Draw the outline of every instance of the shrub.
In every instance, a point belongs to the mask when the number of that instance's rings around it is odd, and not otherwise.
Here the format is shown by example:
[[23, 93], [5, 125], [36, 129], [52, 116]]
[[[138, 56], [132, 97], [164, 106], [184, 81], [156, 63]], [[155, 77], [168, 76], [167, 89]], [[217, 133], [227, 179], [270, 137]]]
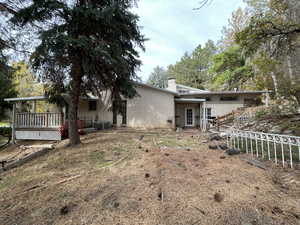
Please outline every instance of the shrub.
[[0, 135], [5, 137], [9, 137], [10, 139], [11, 135], [11, 131], [12, 132], [11, 128], [7, 127], [0, 127]]
[[267, 110], [263, 109], [262, 110], [256, 111], [255, 116], [256, 119], [260, 119], [267, 115], [268, 114]]

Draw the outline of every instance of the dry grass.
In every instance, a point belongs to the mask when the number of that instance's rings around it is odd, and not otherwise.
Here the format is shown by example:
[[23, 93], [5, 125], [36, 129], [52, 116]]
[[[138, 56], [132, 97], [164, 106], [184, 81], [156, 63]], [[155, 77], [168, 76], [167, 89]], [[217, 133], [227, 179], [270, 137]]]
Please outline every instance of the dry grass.
[[[174, 132], [166, 131], [135, 131], [121, 130], [87, 135], [82, 138], [83, 144], [75, 148], [65, 148], [66, 141], [59, 143], [56, 148], [47, 155], [33, 161], [23, 166], [7, 172], [1, 175], [0, 186], [0, 224], [10, 225], [47, 224], [74, 224], [133, 225], [137, 224], [154, 225], [203, 225], [224, 224], [240, 225], [296, 224], [300, 223], [300, 200], [299, 186], [295, 183], [283, 185], [287, 174], [298, 173], [293, 171], [286, 171], [275, 168], [265, 171], [252, 166], [241, 160], [239, 156], [220, 158], [224, 153], [217, 150], [208, 150], [207, 145], [201, 142], [206, 137], [193, 134], [178, 135]], [[141, 135], [145, 135], [143, 139], [139, 141]]]

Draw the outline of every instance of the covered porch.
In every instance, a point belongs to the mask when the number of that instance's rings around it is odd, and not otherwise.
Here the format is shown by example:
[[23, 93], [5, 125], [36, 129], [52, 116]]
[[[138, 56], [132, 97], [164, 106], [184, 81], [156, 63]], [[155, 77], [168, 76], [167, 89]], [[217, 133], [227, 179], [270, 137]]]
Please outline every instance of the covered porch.
[[47, 104], [50, 106], [46, 107], [46, 103], [42, 105], [45, 112], [37, 112], [37, 104], [40, 102], [45, 102], [49, 99], [45, 96], [33, 96], [35, 97], [11, 98], [4, 100], [13, 103], [13, 107], [11, 119], [12, 137], [12, 141], [14, 144], [16, 140], [62, 140], [61, 129], [65, 120], [65, 109], [57, 106], [53, 104]]
[[207, 115], [206, 104], [206, 99], [199, 99], [179, 98], [175, 98], [175, 125], [176, 127], [185, 128], [198, 128], [202, 131], [207, 131], [208, 125]]

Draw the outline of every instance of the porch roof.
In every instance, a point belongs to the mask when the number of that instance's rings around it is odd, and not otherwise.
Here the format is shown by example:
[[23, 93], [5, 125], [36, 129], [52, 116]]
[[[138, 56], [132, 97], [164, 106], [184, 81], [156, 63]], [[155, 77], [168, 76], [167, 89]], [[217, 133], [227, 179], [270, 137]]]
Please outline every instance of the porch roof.
[[[47, 100], [48, 100], [48, 97], [46, 96], [33, 96], [29, 97], [25, 97], [9, 98], [5, 98], [4, 101], [11, 102], [17, 102], [30, 101]], [[99, 98], [95, 96], [89, 95], [87, 96], [80, 96], [79, 98], [83, 100], [98, 100]], [[65, 98], [68, 98], [68, 95], [63, 94], [62, 96]]]
[[206, 99], [202, 99], [188, 98], [177, 98], [176, 97], [175, 102], [192, 103], [195, 103], [206, 102]]
[[49, 98], [46, 96], [34, 96], [30, 97], [26, 97], [10, 98], [5, 98], [4, 101], [10, 102], [14, 102], [29, 101], [42, 100], [46, 100]]

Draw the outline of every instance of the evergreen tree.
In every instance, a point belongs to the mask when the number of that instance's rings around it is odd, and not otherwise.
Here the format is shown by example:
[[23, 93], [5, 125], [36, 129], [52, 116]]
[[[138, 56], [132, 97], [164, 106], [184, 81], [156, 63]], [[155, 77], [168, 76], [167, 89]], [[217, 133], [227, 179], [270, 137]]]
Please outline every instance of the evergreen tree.
[[149, 84], [159, 88], [167, 88], [167, 84], [168, 78], [167, 72], [162, 67], [158, 66], [156, 67], [155, 67], [153, 71], [150, 75], [147, 82]]
[[6, 98], [16, 97], [17, 93], [13, 84], [12, 79], [13, 70], [8, 64], [8, 59], [6, 55], [4, 54], [4, 50], [6, 45], [3, 40], [0, 39], [0, 122], [5, 116], [5, 111], [13, 106], [9, 103], [4, 101], [5, 97]]
[[130, 11], [133, 3], [131, 0], [72, 0], [68, 1], [60, 0], [36, 0], [31, 1], [15, 13], [11, 21], [15, 24], [21, 27], [30, 26], [34, 29], [38, 29], [40, 42], [31, 58], [32, 58], [33, 68], [37, 70], [40, 79], [48, 82], [47, 94], [58, 94], [67, 91], [70, 96], [69, 109], [69, 128], [70, 144], [75, 145], [80, 143], [80, 139], [77, 131], [77, 116], [79, 97], [90, 91], [99, 95], [103, 89], [107, 89], [111, 91], [112, 100], [118, 102], [122, 96], [130, 98], [136, 95], [133, 80], [137, 78], [135, 71], [140, 64], [139, 56], [136, 47], [143, 48], [144, 37], [140, 33], [137, 23], [139, 18]]
[[209, 75], [208, 70], [212, 62], [212, 57], [217, 53], [217, 48], [213, 41], [208, 40], [204, 47], [200, 45], [192, 52], [192, 54], [185, 53], [181, 60], [174, 65], [170, 65], [167, 72], [169, 76], [176, 78], [178, 83], [196, 88], [204, 89], [205, 84], [209, 81], [211, 77]]
[[249, 79], [253, 77], [253, 68], [249, 65], [247, 65], [245, 59], [242, 55], [241, 48], [238, 46], [233, 46], [216, 55], [213, 59], [213, 63], [210, 69], [210, 73], [213, 75], [212, 84], [213, 89], [232, 90], [235, 88], [239, 88], [240, 89], [244, 88], [247, 83]]

